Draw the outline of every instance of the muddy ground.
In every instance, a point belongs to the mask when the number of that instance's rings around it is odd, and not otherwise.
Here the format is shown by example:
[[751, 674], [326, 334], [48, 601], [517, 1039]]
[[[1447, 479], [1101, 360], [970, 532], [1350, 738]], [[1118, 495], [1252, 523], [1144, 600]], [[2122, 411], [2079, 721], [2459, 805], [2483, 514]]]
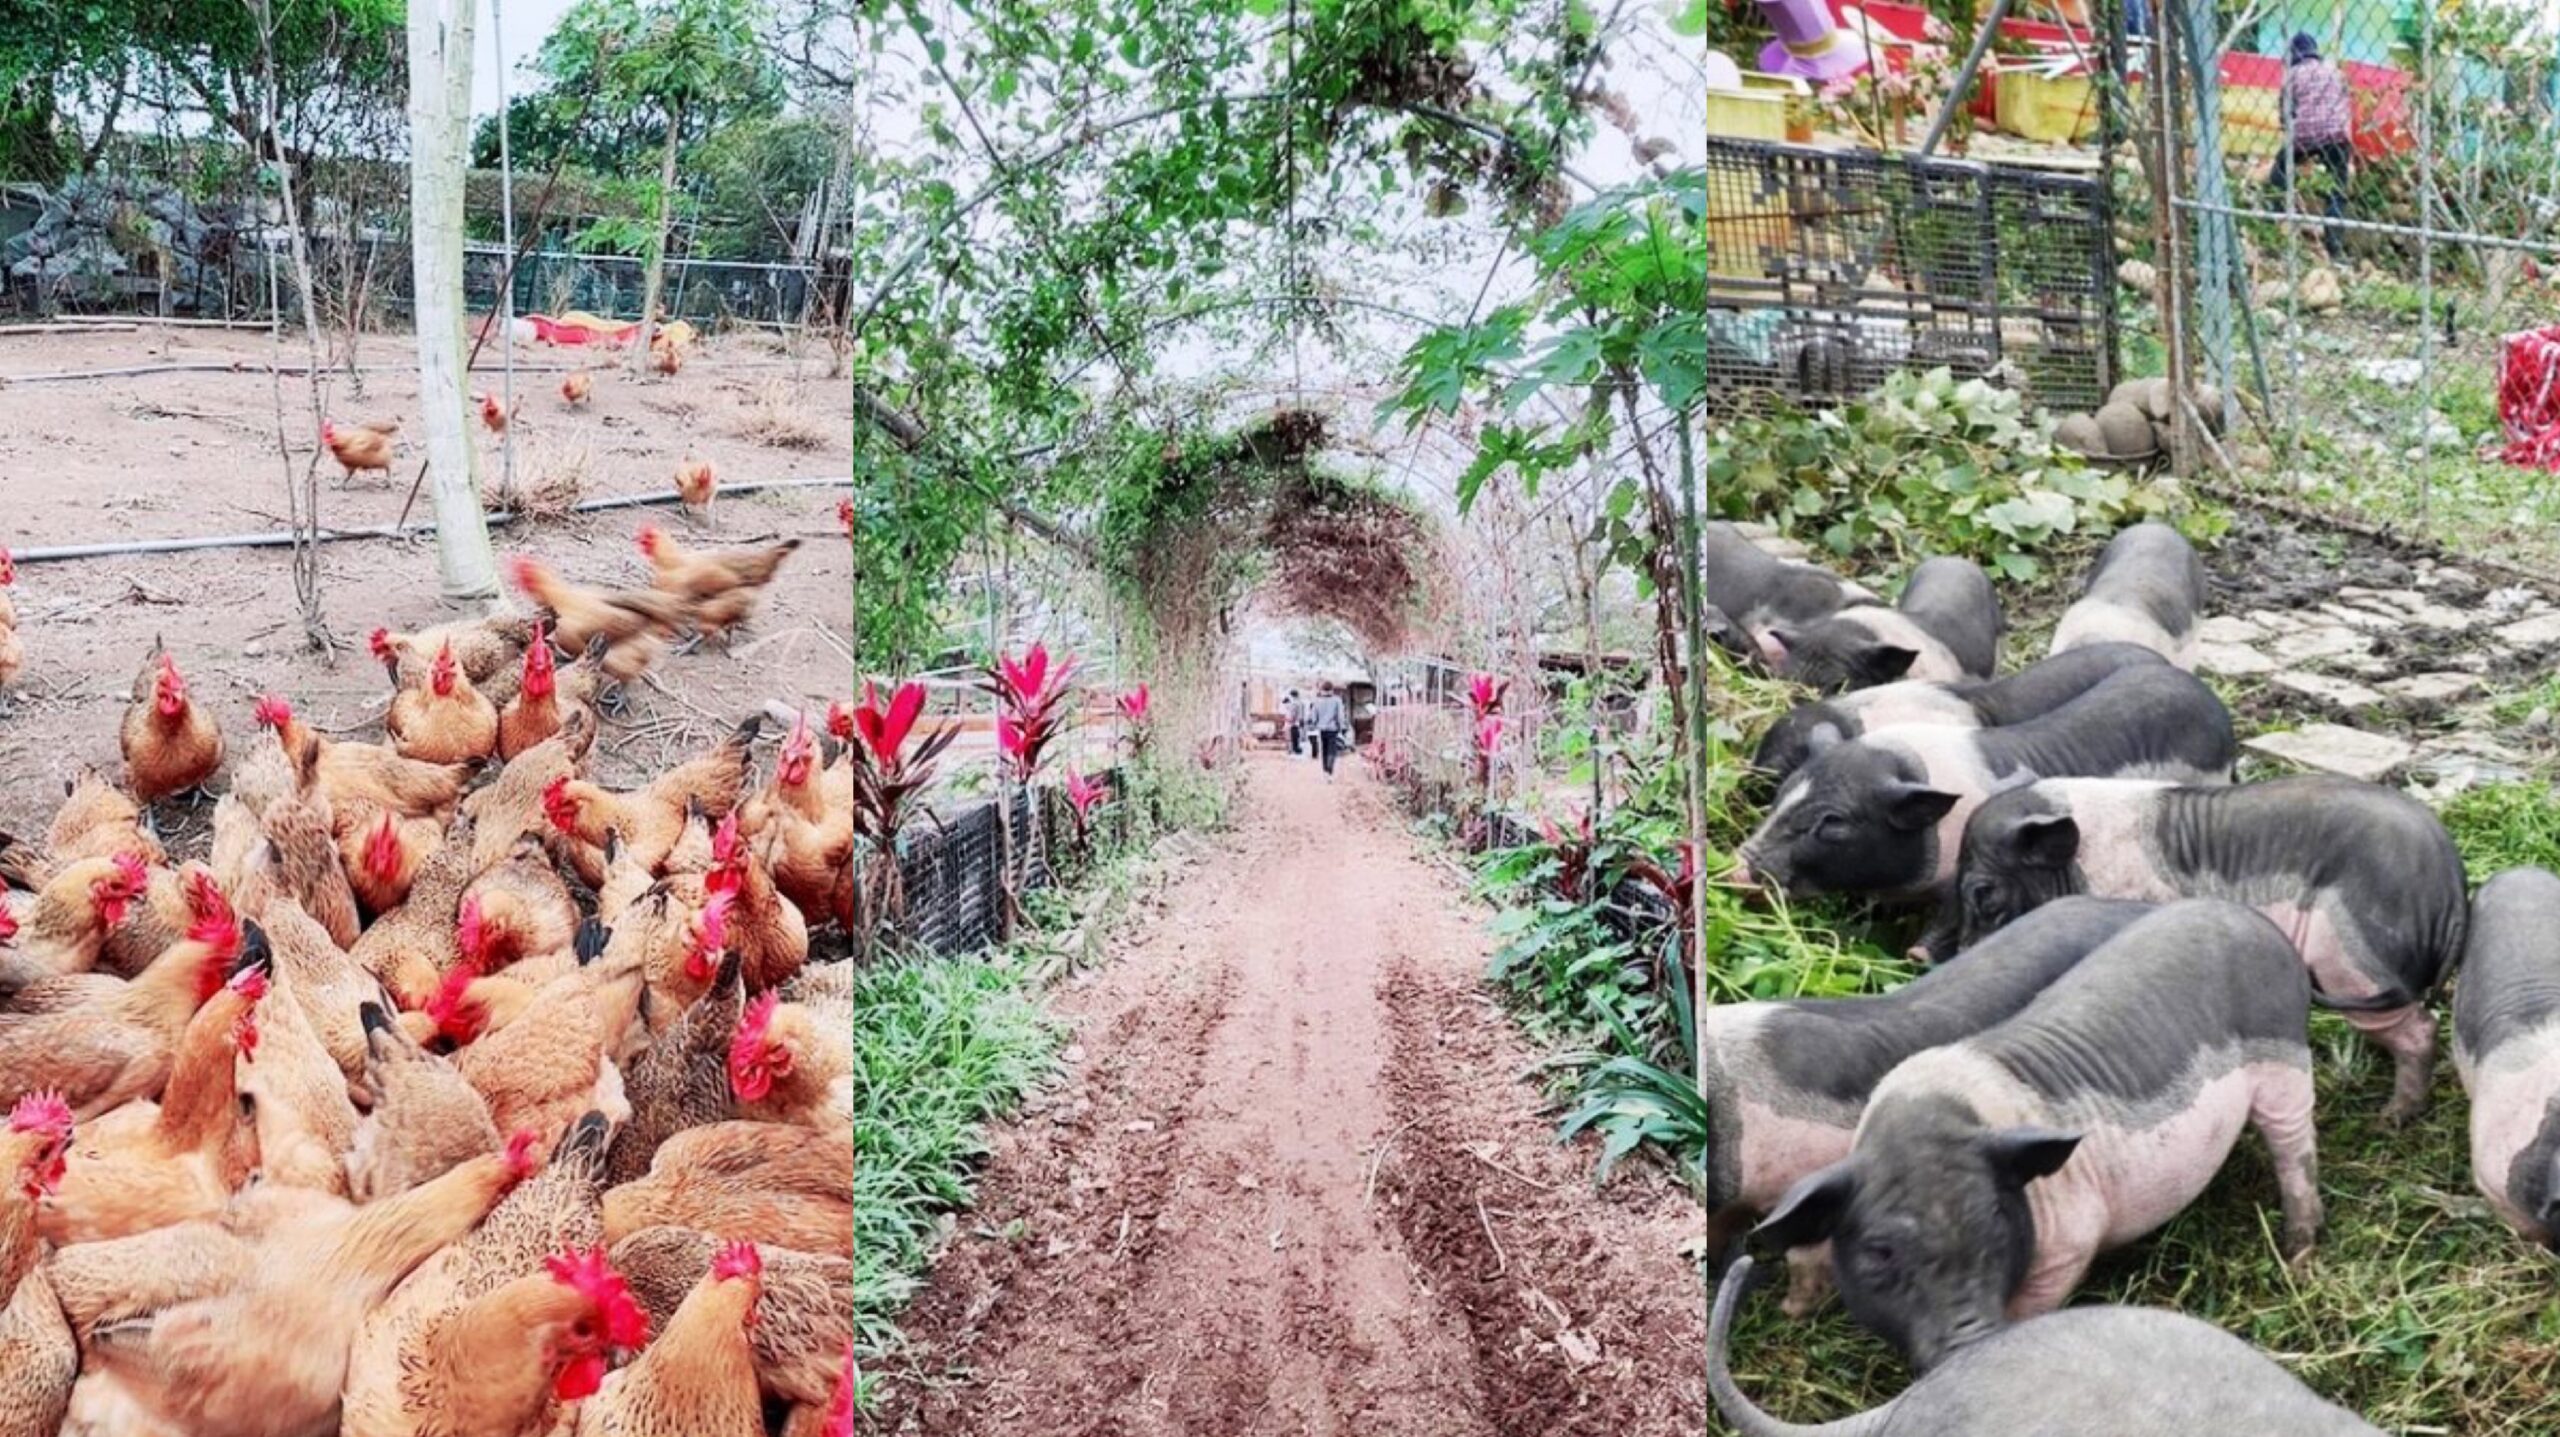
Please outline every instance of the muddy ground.
[[1658, 1177], [1638, 1172], [1593, 1192], [1588, 1149], [1560, 1147], [1525, 1075], [1539, 1057], [1483, 990], [1484, 918], [1449, 872], [1424, 860], [1361, 764], [1328, 786], [1311, 763], [1254, 753], [1237, 824], [1160, 899], [1107, 964], [1063, 989], [1057, 1010], [1075, 1026], [1068, 1075], [997, 1139], [973, 1209], [906, 1320], [913, 1344], [885, 1369], [888, 1399], [876, 1430], [914, 1437], [1315, 1437], [1692, 1437], [1705, 1428], [1702, 1291], [1685, 1248], [1704, 1226], [1697, 1206]]
[[[14, 590], [28, 662], [0, 715], [0, 829], [40, 827], [78, 764], [117, 765], [117, 729], [134, 673], [156, 635], [164, 638], [236, 747], [257, 735], [251, 708], [260, 692], [284, 692], [319, 726], [337, 735], [374, 736], [387, 685], [362, 643], [374, 625], [413, 629], [459, 615], [438, 601], [433, 543], [366, 540], [324, 546], [324, 617], [344, 647], [326, 656], [305, 649], [285, 548], [22, 563]], [[265, 334], [185, 329], [97, 335], [0, 335], [0, 545], [27, 548], [283, 529], [287, 501], [271, 377], [251, 368], [28, 383], [26, 375], [171, 363], [266, 364], [274, 349]], [[833, 509], [844, 489], [806, 489], [719, 502], [708, 525], [690, 525], [672, 508], [622, 510], [494, 531], [500, 554], [536, 552], [578, 581], [643, 584], [647, 571], [632, 539], [643, 522], [666, 524], [689, 543], [740, 544], [797, 535], [807, 541], [777, 579], [764, 612], [727, 654], [715, 647], [673, 659], [657, 674], [667, 692], [635, 688], [630, 717], [594, 751], [603, 782], [630, 783], [769, 701], [820, 702], [850, 688], [851, 565]], [[583, 451], [589, 496], [667, 492], [676, 463], [689, 452], [711, 458], [726, 481], [847, 475], [850, 461], [850, 391], [814, 347], [795, 359], [761, 336], [710, 339], [674, 378], [599, 372], [588, 408], [570, 412], [556, 392], [566, 353], [529, 346], [518, 349], [517, 475], [529, 481]], [[395, 475], [340, 484], [335, 463], [322, 455], [322, 522], [383, 525], [397, 518], [423, 458], [409, 336], [367, 335], [362, 396], [341, 371], [328, 379], [328, 412], [341, 419], [402, 421]], [[314, 447], [306, 381], [289, 376], [283, 393], [295, 475]], [[757, 409], [806, 431], [802, 448], [763, 443], [748, 430]], [[493, 344], [474, 380], [495, 391], [500, 357]], [[478, 430], [485, 481], [499, 467], [495, 442]]]

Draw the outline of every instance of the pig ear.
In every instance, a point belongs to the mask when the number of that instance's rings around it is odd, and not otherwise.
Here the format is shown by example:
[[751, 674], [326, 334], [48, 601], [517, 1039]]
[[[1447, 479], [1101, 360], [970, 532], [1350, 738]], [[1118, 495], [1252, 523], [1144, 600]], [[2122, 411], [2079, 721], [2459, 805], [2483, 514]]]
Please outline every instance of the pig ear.
[[1846, 1160], [1823, 1168], [1798, 1181], [1780, 1200], [1774, 1211], [1751, 1232], [1750, 1242], [1756, 1250], [1774, 1252], [1816, 1245], [1829, 1240], [1856, 1189], [1856, 1178]]
[[1795, 636], [1783, 630], [1772, 628], [1759, 631], [1756, 637], [1762, 659], [1773, 668], [1782, 666], [1787, 660]]
[[1919, 656], [1918, 650], [1906, 646], [1891, 644], [1878, 644], [1868, 649], [1867, 666], [1876, 683], [1894, 682], [1904, 678]]
[[1936, 823], [1950, 812], [1958, 800], [1958, 795], [1917, 784], [1903, 784], [1888, 793], [1886, 799], [1888, 821], [1895, 828], [1904, 831], [1918, 831]]
[[1983, 1139], [1983, 1153], [1996, 1178], [2006, 1186], [2023, 1188], [2030, 1181], [2051, 1175], [2062, 1167], [2081, 1141], [2081, 1134], [2033, 1127], [2019, 1127], [1991, 1133]]
[[1814, 724], [1804, 736], [1807, 756], [1817, 755], [1839, 745], [1845, 739], [1837, 723], [1825, 722]]
[[2052, 868], [2066, 868], [2076, 857], [2080, 843], [2080, 834], [2074, 819], [2067, 815], [2030, 816], [2021, 820], [2015, 832], [2016, 847], [2021, 860], [2033, 866]]

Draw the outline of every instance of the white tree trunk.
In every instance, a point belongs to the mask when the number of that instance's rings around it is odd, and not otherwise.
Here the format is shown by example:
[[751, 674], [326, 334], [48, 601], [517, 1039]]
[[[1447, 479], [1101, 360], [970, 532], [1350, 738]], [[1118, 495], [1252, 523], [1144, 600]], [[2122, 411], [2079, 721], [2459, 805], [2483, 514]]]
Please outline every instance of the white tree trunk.
[[631, 361], [634, 374], [651, 360], [650, 347], [657, 328], [655, 318], [661, 296], [681, 124], [683, 117], [681, 106], [671, 108], [660, 177], [659, 198], [655, 235], [646, 266], [638, 341]]
[[470, 106], [476, 0], [410, 0], [407, 13], [410, 92], [412, 223], [416, 331], [420, 366], [422, 424], [428, 447], [443, 595], [450, 600], [484, 598], [497, 594], [494, 554], [477, 491], [467, 394], [463, 268], [464, 181]]

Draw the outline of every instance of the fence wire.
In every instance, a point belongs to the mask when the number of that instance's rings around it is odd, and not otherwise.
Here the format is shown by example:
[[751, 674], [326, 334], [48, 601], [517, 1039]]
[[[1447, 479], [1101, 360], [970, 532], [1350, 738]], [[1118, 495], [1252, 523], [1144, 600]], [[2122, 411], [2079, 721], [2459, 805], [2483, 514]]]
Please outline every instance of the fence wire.
[[[1006, 844], [994, 799], [978, 802], [946, 821], [913, 823], [901, 835], [898, 861], [903, 884], [904, 908], [890, 915], [879, 941], [940, 956], [958, 956], [976, 952], [1000, 939], [1004, 930]], [[1052, 786], [1010, 794], [1013, 888], [1017, 898], [1059, 881], [1057, 862], [1075, 841], [1073, 819], [1062, 791]], [[1112, 801], [1094, 816], [1096, 842], [1126, 837], [1129, 819], [1126, 802]], [[1127, 797], [1118, 770], [1093, 775], [1117, 801]]]

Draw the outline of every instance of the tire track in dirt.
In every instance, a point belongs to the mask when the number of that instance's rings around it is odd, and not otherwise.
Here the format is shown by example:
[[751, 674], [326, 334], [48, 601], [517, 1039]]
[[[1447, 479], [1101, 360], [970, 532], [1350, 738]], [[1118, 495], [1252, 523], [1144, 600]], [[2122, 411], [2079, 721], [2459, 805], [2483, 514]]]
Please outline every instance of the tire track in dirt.
[[1585, 1154], [1559, 1149], [1516, 1073], [1535, 1057], [1481, 993], [1482, 928], [1361, 779], [1324, 784], [1311, 764], [1256, 758], [1237, 826], [1165, 893], [1153, 919], [1116, 958], [1060, 998], [1088, 1062], [996, 1143], [979, 1201], [914, 1306], [876, 1430], [925, 1437], [1175, 1437], [1348, 1437], [1684, 1437], [1704, 1429], [1701, 1292], [1676, 1249], [1698, 1210], [1656, 1183], [1630, 1182], [1605, 1199], [1588, 1191]]

